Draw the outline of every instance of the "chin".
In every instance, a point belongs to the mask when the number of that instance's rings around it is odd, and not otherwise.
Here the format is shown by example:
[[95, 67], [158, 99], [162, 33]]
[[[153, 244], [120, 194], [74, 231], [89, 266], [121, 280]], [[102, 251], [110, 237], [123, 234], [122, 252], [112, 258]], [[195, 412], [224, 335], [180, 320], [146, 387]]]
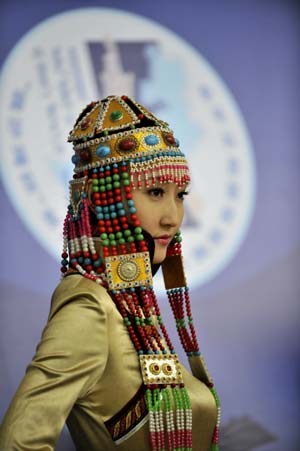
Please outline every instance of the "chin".
[[162, 255], [154, 255], [153, 262], [153, 264], [160, 264], [164, 261], [166, 257], [166, 253]]

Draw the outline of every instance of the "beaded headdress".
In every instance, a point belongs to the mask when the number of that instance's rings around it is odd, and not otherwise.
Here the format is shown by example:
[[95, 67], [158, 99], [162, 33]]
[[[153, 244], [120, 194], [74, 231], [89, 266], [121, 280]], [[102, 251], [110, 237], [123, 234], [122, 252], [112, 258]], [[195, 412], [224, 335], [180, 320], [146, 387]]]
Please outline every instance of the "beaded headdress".
[[[90, 103], [80, 114], [68, 139], [73, 145], [74, 176], [70, 183], [70, 203], [64, 225], [64, 245], [61, 270], [64, 275], [75, 271], [107, 288], [122, 316], [140, 360], [141, 372], [144, 384], [146, 405], [149, 413], [150, 441], [153, 450], [192, 450], [192, 412], [189, 398], [182, 376], [178, 359], [162, 319], [152, 283], [151, 240], [141, 228], [131, 190], [163, 183], [173, 182], [181, 187], [189, 183], [190, 179], [187, 161], [167, 123], [157, 118], [143, 106], [127, 96], [110, 96], [102, 100]], [[220, 415], [219, 401], [213, 384], [200, 353], [192, 318], [188, 289], [183, 268], [181, 250], [181, 234], [178, 230], [168, 247], [167, 256], [162, 265], [167, 295], [172, 309], [181, 343], [188, 357], [192, 367], [198, 367], [198, 374], [211, 390], [217, 405], [218, 417], [212, 440], [211, 450], [218, 450], [218, 434]]]

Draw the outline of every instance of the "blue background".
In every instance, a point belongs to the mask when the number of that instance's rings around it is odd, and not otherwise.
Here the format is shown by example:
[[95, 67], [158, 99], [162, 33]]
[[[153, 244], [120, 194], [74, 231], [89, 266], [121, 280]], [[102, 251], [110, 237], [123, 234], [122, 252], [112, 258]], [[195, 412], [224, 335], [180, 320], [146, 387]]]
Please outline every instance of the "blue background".
[[[299, 3], [295, 1], [177, 1], [62, 1], [41, 2], [29, 0], [25, 1], [4, 1], [0, 5], [0, 60], [2, 64], [19, 39], [34, 26], [52, 15], [75, 8], [94, 6], [118, 8], [150, 18], [175, 32], [198, 50], [218, 72], [231, 91], [243, 114], [254, 146], [257, 176], [257, 196], [254, 214], [248, 233], [236, 256], [218, 276], [193, 292], [195, 316], [200, 326], [200, 344], [222, 400], [224, 426], [234, 418], [248, 416], [276, 437], [276, 441], [258, 449], [280, 451], [299, 450], [300, 399], [299, 394], [300, 242], [300, 176], [300, 129], [299, 84], [300, 76]], [[1, 213], [1, 244], [0, 363], [0, 417], [3, 415], [33, 353], [47, 317], [51, 293], [59, 278], [59, 266], [37, 243], [16, 214], [2, 186], [0, 193]], [[56, 449], [74, 449], [65, 433]], [[228, 449], [241, 450], [236, 433], [236, 443]], [[166, 316], [170, 311], [163, 306]]]

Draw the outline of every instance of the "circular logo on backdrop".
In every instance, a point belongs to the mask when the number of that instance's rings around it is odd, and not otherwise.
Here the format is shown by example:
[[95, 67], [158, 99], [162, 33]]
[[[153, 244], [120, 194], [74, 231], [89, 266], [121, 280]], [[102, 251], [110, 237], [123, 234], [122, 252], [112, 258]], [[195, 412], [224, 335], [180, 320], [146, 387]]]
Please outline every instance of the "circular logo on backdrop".
[[171, 124], [190, 163], [192, 182], [190, 195], [186, 201], [185, 218], [183, 226], [185, 265], [190, 285], [195, 287], [210, 279], [225, 267], [237, 251], [247, 231], [254, 205], [255, 181], [253, 154], [244, 121], [230, 93], [221, 78], [202, 56], [179, 36], [158, 24], [144, 17], [118, 10], [98, 7], [74, 10], [52, 17], [32, 29], [16, 46], [4, 65], [0, 82], [0, 90], [2, 106], [0, 116], [2, 175], [7, 192], [19, 215], [36, 238], [53, 257], [60, 259], [63, 220], [68, 204], [68, 180], [72, 177], [71, 146], [65, 141], [80, 110], [91, 101], [112, 94], [127, 94], [149, 108], [156, 115]]

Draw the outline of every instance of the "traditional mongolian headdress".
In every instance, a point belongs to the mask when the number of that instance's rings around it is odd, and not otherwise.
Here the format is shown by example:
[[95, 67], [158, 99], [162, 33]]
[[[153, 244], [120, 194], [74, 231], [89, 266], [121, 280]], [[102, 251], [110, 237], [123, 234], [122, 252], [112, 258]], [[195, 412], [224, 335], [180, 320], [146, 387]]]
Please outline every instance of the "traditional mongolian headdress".
[[[70, 182], [70, 203], [64, 226], [64, 247], [62, 255], [62, 275], [75, 271], [107, 288], [122, 316], [140, 360], [144, 388], [146, 407], [149, 413], [151, 446], [153, 450], [192, 450], [192, 412], [189, 398], [182, 376], [178, 359], [163, 322], [152, 284], [151, 239], [141, 227], [132, 197], [132, 190], [161, 183], [174, 182], [181, 188], [190, 181], [188, 166], [184, 155], [168, 124], [158, 119], [145, 108], [129, 97], [110, 96], [101, 101], [93, 102], [84, 109], [78, 118], [68, 140], [73, 142], [74, 150], [72, 161], [75, 165], [73, 178]], [[218, 412], [217, 424], [213, 434], [211, 450], [218, 450], [218, 433], [220, 418], [220, 410], [218, 397], [199, 350], [193, 323], [189, 297], [182, 261], [180, 230], [168, 246], [167, 256], [162, 265], [167, 295], [173, 312], [180, 340], [192, 367], [197, 366], [202, 379], [210, 389], [215, 399]], [[110, 431], [114, 439], [119, 435], [113, 427]], [[153, 312], [157, 319], [158, 324], [154, 323]]]

